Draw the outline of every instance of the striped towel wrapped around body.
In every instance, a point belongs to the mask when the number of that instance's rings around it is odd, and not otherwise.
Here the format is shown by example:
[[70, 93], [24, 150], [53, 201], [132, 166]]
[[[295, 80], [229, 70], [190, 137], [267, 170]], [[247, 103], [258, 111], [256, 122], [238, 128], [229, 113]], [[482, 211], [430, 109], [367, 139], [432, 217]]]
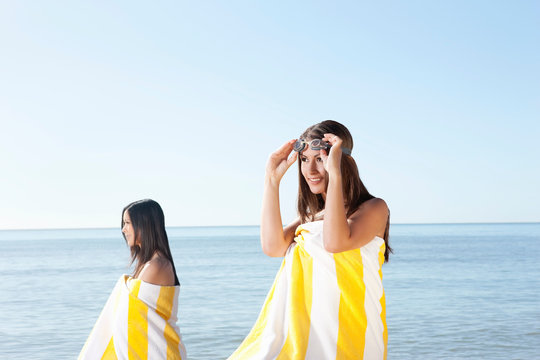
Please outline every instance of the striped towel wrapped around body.
[[377, 236], [362, 248], [333, 254], [325, 251], [323, 241], [323, 221], [316, 221], [300, 225], [297, 229], [295, 240], [288, 249], [280, 268], [254, 327], [237, 350], [230, 356], [228, 360], [253, 359], [385, 359], [387, 354], [387, 336], [385, 298], [382, 283], [382, 274], [381, 267], [384, 261], [385, 241]]
[[124, 274], [116, 284], [79, 356], [79, 360], [84, 359], [186, 359], [186, 353], [177, 324], [177, 317], [179, 286], [162, 286], [151, 284]]

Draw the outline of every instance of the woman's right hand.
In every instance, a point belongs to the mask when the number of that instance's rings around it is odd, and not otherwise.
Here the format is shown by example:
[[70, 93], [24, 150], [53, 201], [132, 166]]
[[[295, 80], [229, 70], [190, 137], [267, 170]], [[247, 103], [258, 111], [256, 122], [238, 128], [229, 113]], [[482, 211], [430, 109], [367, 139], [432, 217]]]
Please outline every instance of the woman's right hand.
[[294, 233], [294, 228], [291, 232], [288, 227], [284, 231], [279, 204], [279, 185], [282, 178], [288, 169], [296, 160], [298, 156], [295, 151], [292, 155], [293, 150], [293, 146], [296, 140], [290, 140], [270, 155], [267, 162], [262, 205], [262, 209], [260, 229], [260, 236], [263, 252], [267, 255], [273, 257], [284, 256], [293, 239]]
[[279, 185], [282, 178], [288, 169], [296, 160], [298, 156], [295, 152], [292, 156], [289, 156], [293, 150], [293, 146], [296, 140], [294, 139], [289, 141], [283, 145], [278, 149], [270, 155], [266, 167], [266, 180], [271, 182], [274, 185]]

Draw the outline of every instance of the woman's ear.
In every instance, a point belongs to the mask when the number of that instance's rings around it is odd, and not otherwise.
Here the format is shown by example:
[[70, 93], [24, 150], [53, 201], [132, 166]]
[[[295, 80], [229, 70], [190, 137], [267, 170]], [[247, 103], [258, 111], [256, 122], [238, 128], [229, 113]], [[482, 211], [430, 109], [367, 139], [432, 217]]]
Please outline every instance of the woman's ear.
[[140, 242], [141, 236], [140, 236], [141, 234], [141, 230], [139, 229], [135, 235], [134, 244], [140, 248], [141, 248], [141, 240]]

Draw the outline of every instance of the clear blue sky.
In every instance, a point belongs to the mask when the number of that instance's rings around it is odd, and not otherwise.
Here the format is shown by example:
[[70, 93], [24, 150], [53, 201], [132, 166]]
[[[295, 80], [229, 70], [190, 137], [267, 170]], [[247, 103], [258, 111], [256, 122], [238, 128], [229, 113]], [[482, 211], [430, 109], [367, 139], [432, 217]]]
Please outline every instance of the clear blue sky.
[[[260, 2], [231, 0], [183, 2], [101, 1], [0, 2], [0, 195], [0, 229], [119, 226], [121, 208], [133, 200], [149, 197], [161, 202], [170, 226], [259, 224], [264, 167], [269, 153], [286, 141], [299, 135], [307, 126], [325, 119], [334, 119], [348, 126], [356, 142], [353, 153], [368, 190], [389, 202], [393, 223], [540, 221], [540, 3], [536, 1], [494, 1], [294, 2], [284, 1]], [[282, 211], [285, 223], [295, 217], [296, 170], [294, 166], [282, 182]]]

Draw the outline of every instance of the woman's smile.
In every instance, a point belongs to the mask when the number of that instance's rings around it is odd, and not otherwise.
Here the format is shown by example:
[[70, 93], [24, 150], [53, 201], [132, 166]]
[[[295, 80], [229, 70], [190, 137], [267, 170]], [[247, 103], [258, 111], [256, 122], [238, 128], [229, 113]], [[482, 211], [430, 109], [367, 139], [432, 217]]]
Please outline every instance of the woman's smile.
[[301, 167], [301, 171], [303, 176], [307, 183], [310, 188], [311, 192], [315, 194], [323, 194], [323, 197], [326, 190], [326, 181], [327, 173], [324, 167], [324, 163], [319, 150], [313, 150], [309, 147], [300, 154]]

